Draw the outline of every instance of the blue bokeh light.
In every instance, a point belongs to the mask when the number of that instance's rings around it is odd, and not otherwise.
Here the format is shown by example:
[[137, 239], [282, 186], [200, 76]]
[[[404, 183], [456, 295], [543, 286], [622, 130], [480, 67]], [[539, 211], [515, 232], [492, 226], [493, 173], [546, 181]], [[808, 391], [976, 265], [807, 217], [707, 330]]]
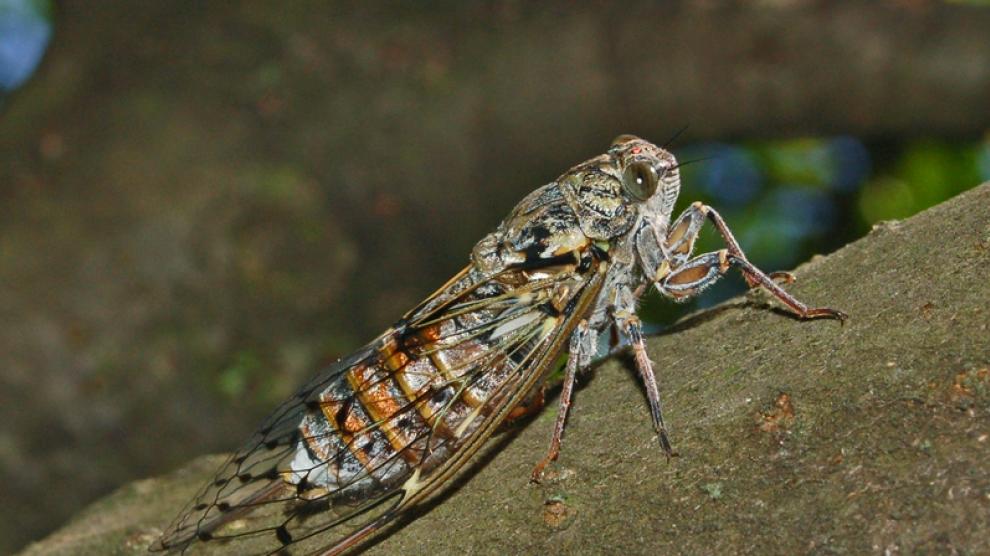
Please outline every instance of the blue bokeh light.
[[833, 190], [844, 193], [853, 192], [860, 188], [872, 169], [871, 157], [867, 148], [860, 140], [850, 136], [838, 136], [828, 141], [828, 148], [833, 168], [829, 185]]
[[703, 191], [721, 206], [736, 206], [743, 205], [753, 200], [763, 187], [765, 179], [756, 159], [749, 151], [738, 146], [718, 143], [710, 143], [691, 150], [686, 158], [688, 160], [699, 158], [705, 159], [697, 171], [697, 180]]
[[0, 0], [0, 92], [9, 92], [23, 84], [32, 74], [40, 62], [51, 37], [52, 29], [49, 15], [50, 7], [48, 2], [33, 0]]
[[776, 214], [775, 220], [780, 226], [780, 231], [795, 241], [800, 241], [812, 236], [819, 236], [834, 228], [837, 210], [832, 200], [828, 194], [818, 190], [785, 186], [779, 190], [774, 192], [772, 199], [773, 209]]

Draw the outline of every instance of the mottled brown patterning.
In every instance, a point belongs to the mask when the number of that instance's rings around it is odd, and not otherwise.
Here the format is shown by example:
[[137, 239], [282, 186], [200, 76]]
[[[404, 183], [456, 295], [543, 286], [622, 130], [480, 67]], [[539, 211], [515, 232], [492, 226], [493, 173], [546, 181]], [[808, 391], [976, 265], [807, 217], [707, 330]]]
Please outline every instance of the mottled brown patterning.
[[[662, 416], [658, 389], [634, 308], [649, 286], [678, 301], [698, 294], [734, 266], [751, 286], [765, 287], [800, 317], [844, 318], [843, 313], [825, 308], [809, 308], [785, 292], [773, 279], [792, 280], [787, 273], [767, 275], [749, 263], [718, 213], [697, 202], [674, 221], [671, 217], [680, 186], [676, 160], [669, 152], [633, 136], [619, 136], [607, 153], [579, 165], [526, 197], [497, 229], [476, 244], [467, 267], [370, 344], [321, 373], [274, 412], [174, 522], [152, 549], [232, 553], [333, 554], [349, 549], [431, 493], [467, 461], [507, 416], [540, 391], [545, 377], [566, 347], [568, 356], [558, 413], [548, 455], [534, 468], [533, 481], [558, 454], [576, 373], [591, 363], [601, 335], [611, 331], [633, 350], [634, 360], [645, 384], [660, 445], [669, 456], [672, 452]], [[727, 244], [723, 250], [692, 257], [695, 239], [706, 219], [712, 222]]]

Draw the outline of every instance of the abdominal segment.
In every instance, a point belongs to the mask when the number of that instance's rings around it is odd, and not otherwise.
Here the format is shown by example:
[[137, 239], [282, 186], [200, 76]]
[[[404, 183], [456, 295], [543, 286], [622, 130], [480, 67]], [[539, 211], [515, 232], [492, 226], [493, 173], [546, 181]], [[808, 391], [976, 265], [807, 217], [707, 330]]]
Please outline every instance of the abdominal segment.
[[[310, 400], [299, 427], [301, 435], [281, 478], [294, 487], [300, 498], [356, 498], [388, 489], [410, 477], [415, 470], [426, 473], [443, 463], [482, 422], [512, 373], [530, 360], [556, 319], [538, 307], [551, 299], [551, 291], [528, 291], [522, 301], [491, 282], [483, 288], [472, 288], [469, 294], [451, 295], [451, 303], [411, 324], [401, 324], [379, 339], [372, 354], [349, 367]], [[464, 282], [450, 285], [452, 292], [466, 289]]]

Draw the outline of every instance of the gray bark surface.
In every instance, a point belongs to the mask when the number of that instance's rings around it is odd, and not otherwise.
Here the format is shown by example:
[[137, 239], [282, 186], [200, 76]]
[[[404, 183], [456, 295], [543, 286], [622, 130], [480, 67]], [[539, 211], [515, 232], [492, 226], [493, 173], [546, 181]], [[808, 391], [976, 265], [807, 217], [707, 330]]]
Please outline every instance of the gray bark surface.
[[[545, 451], [554, 411], [548, 410], [520, 431], [501, 436], [418, 519], [386, 532], [367, 554], [438, 554], [467, 551], [478, 554], [539, 553], [717, 554], [722, 553], [989, 553], [990, 541], [990, 338], [987, 302], [990, 298], [990, 184], [986, 184], [903, 222], [884, 223], [866, 238], [799, 268], [791, 291], [810, 303], [830, 305], [850, 313], [849, 322], [800, 322], [768, 307], [759, 294], [690, 317], [648, 343], [657, 368], [678, 458], [666, 462], [650, 428], [647, 406], [636, 379], [619, 361], [610, 360], [580, 382], [555, 477], [539, 486], [528, 485], [529, 470]], [[27, 549], [26, 554], [140, 554], [220, 462], [215, 456], [202, 458], [169, 475], [133, 483], [82, 512], [67, 527]]]

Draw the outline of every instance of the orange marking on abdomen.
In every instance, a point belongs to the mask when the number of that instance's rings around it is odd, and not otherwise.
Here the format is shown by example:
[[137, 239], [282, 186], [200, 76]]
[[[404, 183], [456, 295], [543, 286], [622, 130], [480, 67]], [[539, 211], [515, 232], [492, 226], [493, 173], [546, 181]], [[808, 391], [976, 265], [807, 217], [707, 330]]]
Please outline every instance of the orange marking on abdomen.
[[[365, 411], [382, 432], [393, 449], [404, 459], [412, 465], [418, 464], [420, 459], [416, 451], [406, 449], [414, 440], [414, 435], [409, 433], [417, 428], [425, 426], [415, 411], [411, 411], [410, 401], [405, 398], [401, 389], [393, 380], [396, 370], [377, 367], [364, 367], [359, 370], [355, 369], [347, 374], [348, 381], [356, 393], [357, 399]], [[393, 345], [384, 347], [380, 354], [382, 363], [385, 367], [409, 360], [409, 357]], [[405, 427], [397, 425], [399, 421], [405, 419], [408, 423]], [[396, 350], [390, 355], [385, 349]]]
[[[443, 334], [443, 325], [439, 323], [425, 327], [410, 335], [403, 342], [413, 355], [421, 351], [429, 354], [424, 358], [419, 358], [415, 363], [422, 363], [424, 359], [430, 363], [429, 372], [442, 378], [445, 384], [452, 385], [456, 388], [461, 379], [453, 374], [441, 354], [445, 349], [439, 345]], [[462, 401], [472, 408], [479, 407], [483, 402], [466, 389], [460, 397]], [[415, 396], [422, 396], [427, 393], [418, 391], [415, 387], [410, 388], [400, 382], [404, 392], [409, 399], [416, 399]], [[427, 422], [431, 422], [432, 416], [423, 415]], [[394, 353], [400, 353], [397, 349]], [[412, 384], [416, 381], [408, 381]], [[447, 325], [451, 324], [448, 320]]]
[[[455, 377], [443, 360], [439, 352], [432, 352], [429, 357], [435, 368], [439, 369], [440, 374], [447, 381], [452, 384], [457, 384], [461, 379]], [[461, 395], [461, 400], [473, 409], [483, 403], [466, 388]]]
[[[368, 455], [362, 450], [356, 448], [355, 438], [368, 427], [369, 423], [365, 422], [353, 409], [354, 404], [360, 403], [356, 396], [345, 399], [336, 399], [320, 396], [320, 407], [328, 423], [339, 433], [341, 440], [353, 456], [357, 459], [359, 463], [367, 469], [370, 462]], [[366, 367], [360, 364], [346, 371], [349, 379], [351, 374]], [[353, 387], [348, 379], [349, 386]]]
[[394, 372], [393, 378], [401, 390], [406, 400], [414, 404], [419, 415], [428, 427], [432, 427], [441, 437], [454, 438], [453, 432], [433, 409], [430, 404], [431, 400], [435, 396], [434, 385], [441, 377], [430, 358], [412, 359], [408, 364]]
[[390, 371], [394, 373], [400, 370], [410, 361], [410, 357], [404, 351], [398, 350], [390, 354], [383, 354], [383, 365]]
[[[402, 337], [402, 348], [412, 348], [430, 345], [440, 340], [441, 336], [440, 324], [434, 324], [424, 327], [412, 333]], [[388, 339], [386, 345], [386, 349], [393, 343], [394, 339]]]

